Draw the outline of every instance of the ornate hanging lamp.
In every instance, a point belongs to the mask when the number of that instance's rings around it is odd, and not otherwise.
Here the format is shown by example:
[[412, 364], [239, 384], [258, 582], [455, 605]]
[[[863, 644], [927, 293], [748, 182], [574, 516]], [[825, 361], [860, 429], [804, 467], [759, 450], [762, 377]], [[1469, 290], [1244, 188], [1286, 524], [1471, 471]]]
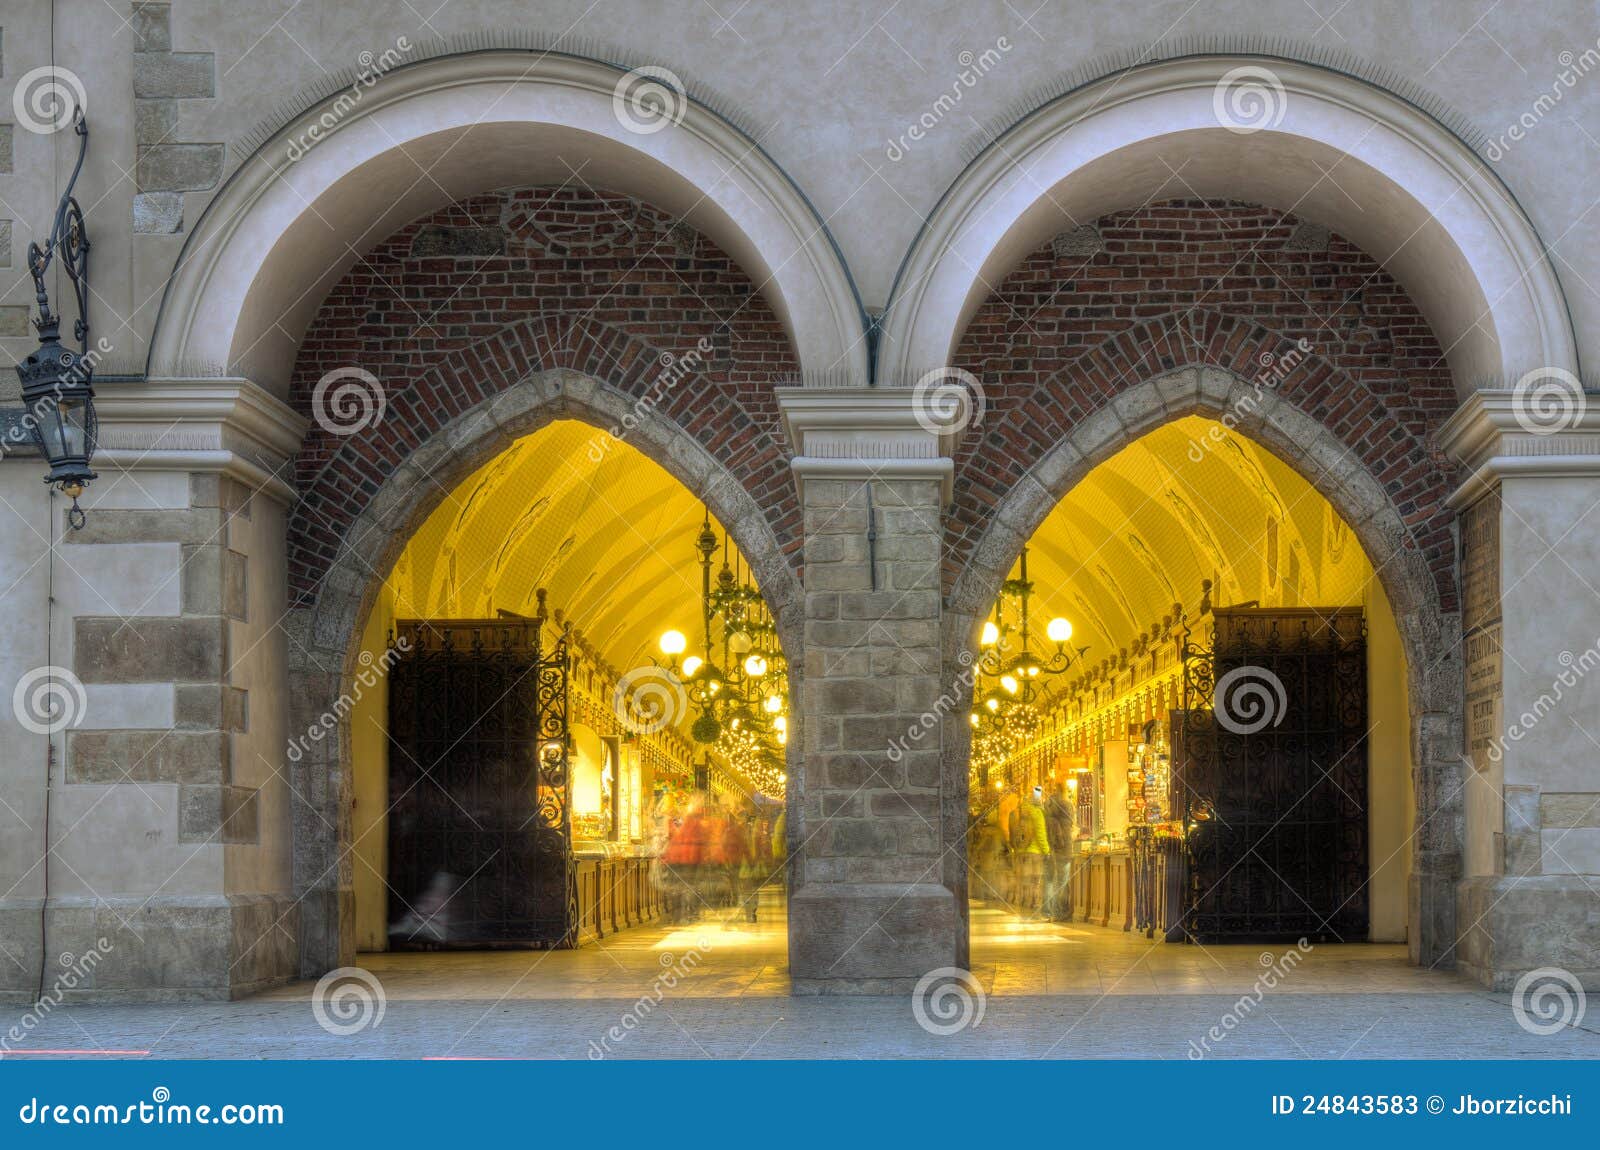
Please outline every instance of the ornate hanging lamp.
[[[86, 517], [77, 500], [96, 475], [90, 465], [96, 447], [97, 427], [92, 384], [93, 360], [88, 351], [88, 261], [90, 246], [83, 215], [73, 191], [87, 154], [88, 126], [81, 110], [74, 112], [73, 127], [80, 141], [78, 157], [56, 213], [50, 235], [43, 246], [31, 241], [27, 258], [39, 312], [34, 322], [39, 335], [39, 346], [17, 366], [28, 429], [49, 467], [45, 480], [72, 500], [67, 522], [75, 529], [82, 528]], [[61, 317], [52, 311], [44, 277], [58, 258], [70, 281], [78, 305], [73, 331], [77, 352], [62, 344], [59, 330]]]

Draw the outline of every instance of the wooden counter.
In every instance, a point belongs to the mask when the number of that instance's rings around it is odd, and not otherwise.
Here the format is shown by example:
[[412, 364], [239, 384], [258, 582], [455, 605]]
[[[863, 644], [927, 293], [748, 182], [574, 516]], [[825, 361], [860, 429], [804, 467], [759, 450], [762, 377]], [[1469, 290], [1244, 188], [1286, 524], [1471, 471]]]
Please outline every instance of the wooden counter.
[[602, 852], [575, 852], [577, 936], [578, 946], [654, 919], [659, 913], [659, 892], [651, 881], [651, 857], [640, 855], [607, 855]]
[[1181, 940], [1181, 861], [1177, 842], [1165, 839], [1150, 852], [1151, 874], [1145, 877], [1148, 906], [1140, 906], [1135, 891], [1136, 869], [1132, 852], [1127, 848], [1076, 855], [1073, 860], [1071, 883], [1075, 921], [1124, 930], [1140, 929], [1149, 937], [1162, 937], [1170, 941]]

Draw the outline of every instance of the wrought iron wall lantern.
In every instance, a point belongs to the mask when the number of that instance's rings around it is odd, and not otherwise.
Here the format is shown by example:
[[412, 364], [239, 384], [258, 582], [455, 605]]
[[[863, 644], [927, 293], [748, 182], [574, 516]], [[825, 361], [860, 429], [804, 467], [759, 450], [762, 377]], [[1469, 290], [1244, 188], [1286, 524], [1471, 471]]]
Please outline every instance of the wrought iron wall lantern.
[[[39, 314], [35, 322], [40, 344], [16, 369], [21, 381], [26, 424], [49, 469], [45, 481], [73, 500], [67, 520], [74, 529], [82, 528], [86, 517], [77, 500], [96, 475], [89, 467], [98, 437], [92, 385], [94, 357], [89, 354], [88, 294], [88, 261], [90, 246], [83, 215], [73, 191], [86, 157], [89, 129], [81, 108], [74, 113], [74, 131], [79, 138], [79, 155], [59, 204], [47, 243], [30, 242], [28, 253], [29, 270], [34, 282]], [[53, 262], [58, 258], [70, 281], [78, 305], [72, 333], [78, 350], [62, 345], [59, 329], [62, 317], [52, 312], [45, 278]]]

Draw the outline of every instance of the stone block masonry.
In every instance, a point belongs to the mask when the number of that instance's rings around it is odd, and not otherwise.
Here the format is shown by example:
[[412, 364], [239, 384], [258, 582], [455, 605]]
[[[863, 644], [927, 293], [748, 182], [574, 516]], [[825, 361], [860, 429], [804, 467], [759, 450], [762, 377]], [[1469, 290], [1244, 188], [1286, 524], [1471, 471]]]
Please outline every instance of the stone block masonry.
[[795, 991], [802, 994], [903, 992], [930, 970], [955, 964], [959, 916], [955, 895], [943, 882], [939, 741], [902, 751], [908, 732], [933, 710], [941, 689], [938, 668], [941, 605], [936, 587], [941, 480], [858, 479], [808, 479], [803, 488], [806, 549], [804, 735], [806, 783], [803, 815], [804, 869], [790, 905], [791, 972]]
[[[265, 799], [260, 766], [239, 741], [250, 729], [250, 690], [233, 681], [256, 657], [233, 632], [251, 619], [253, 524], [262, 495], [227, 475], [205, 472], [184, 476], [143, 479], [154, 492], [181, 493], [171, 504], [91, 511], [85, 528], [62, 536], [63, 560], [75, 571], [111, 569], [138, 561], [139, 578], [166, 590], [149, 593], [145, 610], [116, 615], [75, 614], [72, 624], [72, 670], [95, 699], [146, 698], [152, 690], [170, 692], [170, 725], [121, 704], [134, 727], [94, 726], [104, 711], [90, 706], [84, 724], [67, 732], [53, 856], [62, 860], [46, 911], [46, 954], [83, 951], [103, 936], [110, 946], [77, 997], [156, 998], [234, 998], [291, 976], [297, 961], [298, 908], [281, 892], [240, 870], [223, 848], [248, 848], [263, 860], [276, 851], [278, 801]], [[112, 811], [124, 812], [120, 824], [103, 824]], [[106, 850], [114, 852], [115, 866], [101, 866]]]
[[178, 234], [184, 230], [184, 192], [209, 190], [220, 184], [227, 152], [222, 143], [184, 141], [180, 134], [180, 101], [211, 99], [216, 97], [216, 70], [213, 52], [173, 51], [170, 4], [136, 2], [130, 7], [133, 42], [132, 88], [136, 152], [135, 169], [136, 191], [132, 201], [133, 229], [136, 234]]

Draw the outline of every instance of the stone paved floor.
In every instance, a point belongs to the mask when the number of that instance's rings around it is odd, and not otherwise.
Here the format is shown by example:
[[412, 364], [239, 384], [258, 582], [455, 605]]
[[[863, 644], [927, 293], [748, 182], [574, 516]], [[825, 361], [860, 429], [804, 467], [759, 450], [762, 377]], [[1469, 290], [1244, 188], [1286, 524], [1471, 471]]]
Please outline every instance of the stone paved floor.
[[[1202, 1047], [1213, 1058], [1465, 1057], [1600, 1058], [1600, 1016], [1550, 1036], [1531, 1035], [1517, 1024], [1505, 995], [1489, 995], [1455, 974], [1412, 969], [1399, 946], [1318, 946], [1248, 1012], [1236, 1006], [1281, 947], [1155, 945], [1115, 930], [1025, 922], [995, 910], [974, 910], [973, 967], [986, 993], [958, 1033], [933, 1034], [920, 1025], [908, 999], [788, 998], [781, 907], [769, 904], [756, 927], [713, 919], [688, 926], [641, 928], [575, 952], [361, 956], [384, 990], [382, 1020], [348, 1036], [329, 1033], [312, 1014], [313, 983], [298, 983], [237, 1003], [61, 1007], [17, 1047], [17, 1052], [119, 1050], [171, 1058], [512, 1057], [1053, 1057], [1186, 1058]], [[1239, 1021], [1219, 1042], [1204, 1039], [1230, 1013]]]

